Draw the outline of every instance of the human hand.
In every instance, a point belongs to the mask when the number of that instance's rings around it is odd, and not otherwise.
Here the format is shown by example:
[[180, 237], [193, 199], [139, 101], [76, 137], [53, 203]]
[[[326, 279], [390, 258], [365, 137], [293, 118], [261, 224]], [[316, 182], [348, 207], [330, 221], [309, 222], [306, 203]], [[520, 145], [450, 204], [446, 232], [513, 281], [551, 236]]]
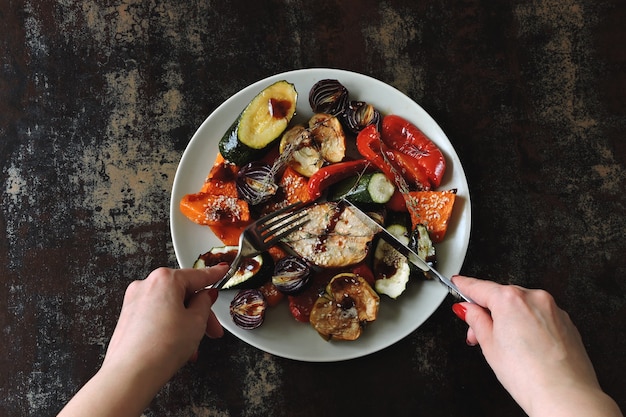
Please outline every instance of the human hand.
[[487, 361], [504, 387], [530, 416], [553, 416], [567, 415], [622, 416], [616, 404], [601, 390], [594, 371], [579, 334], [567, 313], [559, 308], [550, 294], [542, 290], [531, 290], [511, 285], [500, 285], [493, 282], [457, 276], [452, 281], [477, 304], [458, 303], [453, 306], [454, 312], [470, 326], [467, 333], [467, 343], [471, 345], [479, 344]]
[[213, 338], [222, 337], [223, 330], [211, 308], [217, 297], [218, 290], [197, 291], [221, 278], [227, 270], [227, 265], [221, 265], [206, 269], [182, 269], [176, 270], [164, 268], [155, 269], [146, 279], [132, 282], [127, 288], [118, 323], [113, 334], [102, 367], [120, 362], [135, 366], [141, 365], [150, 368], [158, 368], [162, 373], [160, 380], [167, 381], [196, 351], [203, 334]]
[[161, 268], [154, 271], [144, 280], [131, 283], [126, 291], [120, 315], [101, 368], [94, 376], [72, 399], [58, 416], [138, 416], [162, 386], [194, 355], [204, 334], [213, 338], [223, 336], [223, 329], [211, 309], [218, 293], [217, 289], [195, 292], [216, 281], [226, 273], [229, 265], [220, 265], [205, 269], [186, 269], [176, 270]]

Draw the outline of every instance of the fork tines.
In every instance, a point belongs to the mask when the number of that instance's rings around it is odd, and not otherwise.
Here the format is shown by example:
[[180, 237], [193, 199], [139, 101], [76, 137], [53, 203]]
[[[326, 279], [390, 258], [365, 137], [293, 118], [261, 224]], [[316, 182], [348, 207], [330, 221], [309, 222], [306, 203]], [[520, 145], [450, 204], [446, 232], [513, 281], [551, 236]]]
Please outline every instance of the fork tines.
[[[301, 210], [307, 205], [303, 203], [297, 203], [285, 207], [258, 220], [260, 224], [257, 229], [264, 242], [268, 244], [278, 241], [297, 230], [309, 221], [306, 212]], [[284, 216], [280, 215], [286, 213]]]

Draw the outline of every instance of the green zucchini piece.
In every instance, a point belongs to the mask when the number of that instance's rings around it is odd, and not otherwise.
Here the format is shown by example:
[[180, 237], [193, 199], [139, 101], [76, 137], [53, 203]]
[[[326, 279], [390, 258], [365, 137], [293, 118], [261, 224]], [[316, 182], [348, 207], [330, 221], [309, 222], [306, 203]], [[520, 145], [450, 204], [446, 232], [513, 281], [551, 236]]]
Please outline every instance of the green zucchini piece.
[[[258, 288], [271, 278], [274, 268], [274, 263], [272, 257], [266, 252], [251, 258], [244, 258], [235, 274], [226, 283], [222, 289], [251, 289]], [[193, 268], [200, 269], [216, 265], [222, 262], [232, 263], [236, 256], [238, 251], [238, 246], [225, 246], [221, 247], [215, 247], [198, 257], [194, 263]]]
[[358, 176], [354, 176], [341, 181], [333, 186], [330, 191], [329, 199], [335, 201], [344, 198], [353, 203], [374, 203], [383, 204], [388, 202], [395, 191], [395, 186], [382, 172], [373, 172]]
[[[373, 269], [375, 278], [374, 287], [379, 294], [384, 294], [394, 299], [404, 292], [411, 274], [411, 268], [408, 260], [390, 245], [382, 239], [379, 239], [374, 252]], [[402, 224], [395, 223], [387, 226], [387, 230], [404, 243], [408, 243], [409, 239], [408, 234], [408, 229]]]
[[286, 129], [296, 112], [297, 92], [294, 85], [284, 80], [281, 80], [267, 87], [253, 98], [219, 142], [219, 151], [225, 159], [241, 167], [257, 158], [261, 152], [279, 138]]

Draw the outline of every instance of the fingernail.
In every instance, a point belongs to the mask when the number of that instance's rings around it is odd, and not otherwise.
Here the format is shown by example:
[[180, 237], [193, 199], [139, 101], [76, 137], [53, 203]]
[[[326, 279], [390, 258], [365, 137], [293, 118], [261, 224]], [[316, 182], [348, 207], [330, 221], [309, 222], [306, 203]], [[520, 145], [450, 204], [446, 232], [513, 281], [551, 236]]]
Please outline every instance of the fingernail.
[[219, 290], [215, 288], [211, 288], [207, 290], [212, 301], [212, 303], [215, 303], [216, 299], [217, 300], [219, 292]]
[[221, 262], [216, 265], [218, 266], [227, 266], [231, 265], [227, 262]]
[[476, 344], [469, 341], [469, 339], [466, 339], [466, 344], [471, 347], [477, 346], [476, 345]]
[[459, 303], [455, 303], [454, 305], [453, 303], [452, 309], [456, 316], [460, 319], [464, 321], [465, 321], [466, 312], [467, 310], [465, 306], [463, 304]]

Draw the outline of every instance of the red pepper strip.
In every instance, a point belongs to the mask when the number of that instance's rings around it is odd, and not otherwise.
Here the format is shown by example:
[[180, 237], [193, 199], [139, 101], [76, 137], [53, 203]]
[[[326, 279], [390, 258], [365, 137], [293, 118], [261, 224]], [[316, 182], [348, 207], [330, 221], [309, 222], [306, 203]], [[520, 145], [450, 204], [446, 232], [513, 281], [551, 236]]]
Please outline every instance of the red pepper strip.
[[321, 168], [310, 177], [307, 184], [309, 195], [314, 201], [321, 196], [323, 191], [328, 187], [333, 184], [367, 169], [370, 164], [365, 158], [357, 160], [335, 163]]
[[380, 134], [374, 125], [369, 125], [358, 134], [357, 139], [357, 148], [361, 155], [371, 162], [387, 176], [402, 192], [403, 188], [401, 185], [405, 180], [415, 184], [416, 189], [425, 190], [430, 189], [430, 183], [427, 177], [421, 172], [417, 163], [413, 158], [387, 146], [381, 140]]
[[381, 131], [383, 142], [390, 147], [407, 155], [413, 158], [415, 162], [424, 172], [434, 188], [439, 186], [445, 171], [446, 165], [445, 159], [440, 149], [418, 128], [408, 121], [397, 115], [388, 115], [383, 118]]
[[393, 149], [387, 149], [385, 153], [387, 160], [395, 166], [399, 172], [409, 183], [413, 183], [418, 190], [427, 191], [431, 189], [431, 183], [428, 177], [421, 167], [417, 164], [416, 159], [403, 153]]
[[382, 151], [388, 148], [381, 142], [380, 134], [375, 125], [369, 125], [358, 134], [356, 139], [357, 149], [361, 155], [384, 173], [390, 181], [396, 184], [396, 176], [393, 170], [385, 160], [382, 154]]

